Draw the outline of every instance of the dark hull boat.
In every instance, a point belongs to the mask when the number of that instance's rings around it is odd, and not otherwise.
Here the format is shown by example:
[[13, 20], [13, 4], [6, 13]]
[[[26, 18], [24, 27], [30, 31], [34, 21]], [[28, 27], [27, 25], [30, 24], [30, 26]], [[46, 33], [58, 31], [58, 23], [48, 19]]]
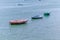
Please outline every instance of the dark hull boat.
[[11, 19], [10, 24], [24, 24], [28, 21], [26, 20], [12, 20]]
[[47, 12], [48, 13], [44, 13], [44, 16], [49, 16], [51, 14]]
[[18, 6], [23, 6], [23, 4], [18, 4]]
[[36, 16], [32, 17], [32, 19], [42, 19], [44, 17], [39, 16]]
[[42, 19], [42, 17], [32, 17], [32, 19]]

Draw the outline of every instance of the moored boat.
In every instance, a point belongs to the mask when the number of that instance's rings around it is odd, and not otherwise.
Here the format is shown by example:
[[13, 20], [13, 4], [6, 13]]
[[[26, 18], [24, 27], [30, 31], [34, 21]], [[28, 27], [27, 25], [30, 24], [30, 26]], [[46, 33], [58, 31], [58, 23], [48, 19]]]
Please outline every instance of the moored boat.
[[47, 12], [43, 14], [45, 15], [43, 16], [49, 16], [51, 14]]
[[18, 6], [23, 6], [23, 4], [18, 4]]
[[11, 19], [10, 24], [23, 24], [27, 22], [27, 20], [12, 20]]
[[42, 19], [44, 17], [37, 15], [35, 16], [33, 16], [32, 19]]

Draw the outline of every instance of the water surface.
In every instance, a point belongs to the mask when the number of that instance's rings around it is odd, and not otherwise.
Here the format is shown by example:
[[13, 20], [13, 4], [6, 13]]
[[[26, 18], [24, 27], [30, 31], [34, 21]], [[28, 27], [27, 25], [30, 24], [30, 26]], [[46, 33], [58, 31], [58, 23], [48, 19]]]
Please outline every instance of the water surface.
[[[60, 15], [60, 1], [58, 0], [43, 0], [39, 1], [35, 0], [0, 0], [0, 40], [60, 40], [60, 17], [59, 19]], [[27, 24], [17, 25], [10, 25], [9, 22], [11, 20], [15, 20], [16, 19], [28, 19], [28, 20]], [[32, 16], [36, 16], [34, 15], [39, 15], [43, 16], [43, 19], [39, 19], [33, 20], [31, 18]], [[50, 12], [50, 16], [48, 17], [44, 17], [43, 13], [44, 15], [44, 12]], [[17, 6], [19, 5], [16, 5], [20, 3], [24, 5], [22, 6]]]

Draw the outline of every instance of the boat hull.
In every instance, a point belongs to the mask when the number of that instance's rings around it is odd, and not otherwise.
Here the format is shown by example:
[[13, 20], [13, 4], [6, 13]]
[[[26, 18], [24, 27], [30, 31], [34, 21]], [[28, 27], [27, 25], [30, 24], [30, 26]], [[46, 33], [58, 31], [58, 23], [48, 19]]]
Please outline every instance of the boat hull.
[[42, 19], [44, 17], [32, 17], [32, 19]]
[[10, 21], [10, 24], [24, 24], [28, 21], [26, 20], [14, 20]]

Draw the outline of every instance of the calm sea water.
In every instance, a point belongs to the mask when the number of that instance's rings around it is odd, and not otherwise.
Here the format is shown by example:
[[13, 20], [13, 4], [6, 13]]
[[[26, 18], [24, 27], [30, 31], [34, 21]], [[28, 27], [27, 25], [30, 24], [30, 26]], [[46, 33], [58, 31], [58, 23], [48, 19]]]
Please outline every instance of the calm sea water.
[[[60, 0], [40, 0], [42, 1], [34, 0], [0, 0], [0, 40], [60, 40]], [[28, 19], [28, 20], [27, 24], [17, 25], [10, 25], [9, 22], [11, 20], [15, 20], [16, 19]], [[34, 16], [37, 15], [43, 16], [43, 19], [40, 19], [32, 20], [31, 17]], [[45, 13], [43, 12], [50, 12], [50, 16], [49, 17], [45, 17], [43, 14]], [[23, 6], [18, 6], [19, 3], [23, 4]]]

